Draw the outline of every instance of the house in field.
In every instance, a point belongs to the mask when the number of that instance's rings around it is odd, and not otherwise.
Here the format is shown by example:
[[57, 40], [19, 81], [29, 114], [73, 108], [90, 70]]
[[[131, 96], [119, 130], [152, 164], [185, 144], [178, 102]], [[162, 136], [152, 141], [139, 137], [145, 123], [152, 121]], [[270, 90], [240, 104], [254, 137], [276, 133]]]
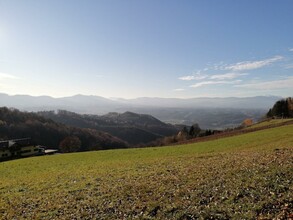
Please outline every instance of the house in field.
[[17, 139], [4, 141], [0, 141], [0, 161], [3, 160], [7, 160], [16, 158], [27, 157], [31, 156], [44, 155], [45, 151], [44, 147], [39, 146], [32, 143], [30, 138], [25, 138], [21, 139]]

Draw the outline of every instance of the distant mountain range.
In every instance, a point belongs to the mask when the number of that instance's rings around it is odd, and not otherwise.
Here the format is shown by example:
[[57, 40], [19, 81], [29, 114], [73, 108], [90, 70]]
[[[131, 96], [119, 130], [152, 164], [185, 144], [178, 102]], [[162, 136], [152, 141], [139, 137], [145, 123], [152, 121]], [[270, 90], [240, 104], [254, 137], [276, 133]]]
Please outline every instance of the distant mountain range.
[[282, 97], [273, 96], [257, 96], [253, 97], [249, 97], [239, 98], [235, 97], [219, 98], [192, 98], [188, 99], [170, 98], [150, 98], [144, 97], [146, 98], [128, 99], [116, 99], [121, 103], [129, 105], [138, 106], [156, 107], [173, 108], [227, 108], [250, 109], [252, 108], [257, 109], [267, 109], [272, 106], [272, 104], [278, 100]]
[[69, 97], [59, 98], [55, 98], [48, 96], [15, 95], [11, 96], [6, 94], [0, 93], [0, 106], [14, 107], [23, 110], [65, 109], [71, 111], [82, 113], [103, 114], [123, 109], [124, 111], [128, 108], [150, 107], [155, 108], [226, 108], [249, 109], [268, 109], [278, 100], [282, 97], [272, 96], [262, 96], [239, 98], [235, 97], [221, 98], [193, 98], [189, 99], [167, 98], [147, 98], [125, 99], [118, 98], [116, 99], [109, 99], [98, 96], [93, 96], [77, 95]]
[[109, 99], [98, 96], [93, 96], [77, 95], [69, 97], [59, 98], [54, 98], [47, 96], [41, 96], [37, 97], [25, 95], [16, 95], [12, 96], [5, 94], [0, 94], [0, 106], [14, 107], [26, 111], [39, 111], [56, 110], [60, 109], [74, 112], [82, 114], [106, 114], [110, 112], [116, 112], [121, 113], [129, 111], [141, 114], [149, 114], [164, 122], [175, 124], [184, 124], [191, 125], [198, 122], [202, 128], [219, 129], [238, 125], [247, 117], [257, 120], [261, 118], [274, 103], [282, 97], [272, 96], [261, 96], [241, 98], [232, 97], [228, 98], [195, 98], [187, 99], [165, 98], [159, 98], [115, 99]]
[[20, 95], [16, 95], [12, 96], [5, 94], [0, 94], [0, 106], [13, 107], [22, 110], [30, 111], [51, 110], [64, 109], [80, 113], [85, 113], [100, 114], [109, 112], [109, 110], [114, 108], [118, 106], [116, 102], [108, 99], [97, 96], [90, 96], [78, 95], [69, 97], [59, 98], [55, 98], [48, 96], [38, 96]]

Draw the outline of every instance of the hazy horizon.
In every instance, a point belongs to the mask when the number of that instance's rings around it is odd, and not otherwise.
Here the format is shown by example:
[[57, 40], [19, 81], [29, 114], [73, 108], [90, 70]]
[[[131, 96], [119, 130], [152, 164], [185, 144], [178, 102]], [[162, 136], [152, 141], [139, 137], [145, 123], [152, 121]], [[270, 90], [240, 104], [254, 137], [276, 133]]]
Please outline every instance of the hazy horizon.
[[56, 99], [69, 98], [69, 97], [82, 96], [88, 96], [99, 97], [111, 100], [117, 100], [121, 99], [123, 100], [142, 99], [144, 98], [149, 99], [183, 99], [181, 100], [188, 99], [194, 99], [209, 98], [213, 99], [238, 98], [246, 98], [265, 97], [278, 97], [283, 98], [292, 97], [290, 96], [280, 96], [270, 95], [250, 96], [228, 96], [224, 97], [216, 96], [209, 96], [203, 97], [205, 96], [195, 97], [184, 98], [176, 97], [166, 97], [152, 96], [154, 97], [148, 96], [144, 96], [132, 98], [114, 97], [108, 97], [96, 95], [94, 95], [88, 94], [90, 95], [82, 94], [75, 94], [66, 96], [54, 97], [56, 96], [46, 95], [39, 95], [19, 94], [10, 94], [2, 92], [0, 92], [0, 94], [11, 96], [29, 96], [37, 98], [38, 97], [48, 97]]
[[29, 0], [25, 1], [15, 0], [0, 0], [0, 92], [11, 95], [20, 94], [36, 96], [66, 97], [78, 94], [99, 96], [107, 98], [119, 98], [130, 99], [143, 97], [177, 98], [232, 97], [277, 96], [284, 97], [293, 96], [293, 45], [292, 12], [293, 2], [289, 0], [277, 1], [237, 1], [225, 0], [220, 2], [208, 1], [156, 1], [152, 0], [132, 1], [95, 1], [89, 0], [85, 1], [57, 0], [43, 1]]

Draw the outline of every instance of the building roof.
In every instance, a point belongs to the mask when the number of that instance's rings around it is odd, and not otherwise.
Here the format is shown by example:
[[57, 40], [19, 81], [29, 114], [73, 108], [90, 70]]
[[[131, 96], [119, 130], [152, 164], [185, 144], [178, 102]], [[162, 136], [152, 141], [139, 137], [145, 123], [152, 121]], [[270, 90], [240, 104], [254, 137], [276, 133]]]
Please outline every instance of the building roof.
[[16, 145], [21, 146], [27, 146], [31, 144], [31, 139], [29, 138], [23, 138], [21, 139], [15, 139], [3, 141], [0, 141], [0, 148], [8, 148], [12, 147]]
[[54, 149], [46, 149], [45, 152], [45, 154], [53, 154], [58, 152], [58, 150]]

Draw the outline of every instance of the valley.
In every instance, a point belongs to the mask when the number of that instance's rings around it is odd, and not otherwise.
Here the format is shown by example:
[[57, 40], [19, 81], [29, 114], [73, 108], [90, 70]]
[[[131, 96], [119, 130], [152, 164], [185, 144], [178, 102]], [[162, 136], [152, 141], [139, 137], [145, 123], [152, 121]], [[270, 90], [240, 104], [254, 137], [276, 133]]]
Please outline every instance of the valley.
[[69, 97], [59, 98], [55, 98], [47, 96], [38, 96], [16, 95], [13, 96], [5, 94], [0, 94], [0, 106], [12, 107], [24, 111], [34, 112], [43, 111], [51, 111], [64, 110], [80, 114], [95, 115], [105, 115], [111, 112], [123, 113], [126, 112], [133, 112], [139, 114], [147, 114], [157, 118], [163, 122], [173, 124], [182, 124], [190, 126], [196, 122], [204, 129], [223, 129], [238, 126], [245, 118], [252, 118], [255, 122], [261, 119], [265, 115], [267, 111], [280, 97], [276, 96], [260, 96], [241, 98], [201, 98], [183, 99], [161, 98], [148, 98], [126, 99], [109, 99], [98, 96], [93, 96], [77, 95]]

